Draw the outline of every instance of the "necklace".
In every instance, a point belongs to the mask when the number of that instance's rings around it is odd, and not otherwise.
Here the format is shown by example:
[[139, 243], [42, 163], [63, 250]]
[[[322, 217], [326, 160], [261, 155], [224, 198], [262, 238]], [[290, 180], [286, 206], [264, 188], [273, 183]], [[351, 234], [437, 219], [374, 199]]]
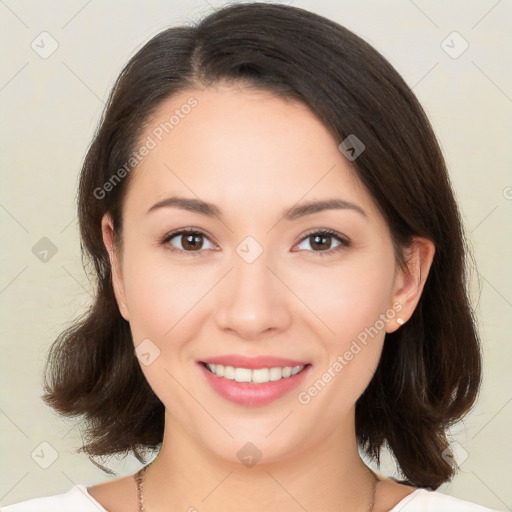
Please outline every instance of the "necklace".
[[[146, 509], [143, 492], [143, 484], [145, 475], [148, 468], [154, 461], [154, 459], [151, 463], [145, 466], [137, 472], [134, 476], [135, 481], [137, 489], [138, 512], [146, 512]], [[373, 479], [373, 483], [371, 497], [369, 506], [366, 512], [372, 512], [374, 507], [375, 494], [376, 490], [376, 486], [379, 479], [373, 471], [368, 468], [372, 475]]]
[[145, 466], [138, 471], [134, 476], [135, 481], [137, 490], [138, 512], [144, 512], [146, 511], [143, 493], [143, 482], [144, 478], [147, 468], [151, 465], [153, 461], [146, 466]]

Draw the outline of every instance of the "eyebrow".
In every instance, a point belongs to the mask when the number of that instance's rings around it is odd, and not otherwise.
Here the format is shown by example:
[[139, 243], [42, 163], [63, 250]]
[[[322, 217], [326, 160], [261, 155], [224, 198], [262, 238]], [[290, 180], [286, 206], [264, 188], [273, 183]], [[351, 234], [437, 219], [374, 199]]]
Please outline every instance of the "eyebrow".
[[[340, 199], [329, 199], [325, 200], [311, 201], [293, 206], [282, 213], [282, 218], [291, 221], [312, 214], [327, 210], [352, 210], [367, 218], [367, 214], [363, 209], [354, 203]], [[163, 208], [173, 207], [215, 218], [222, 219], [222, 212], [216, 205], [198, 199], [179, 197], [168, 197], [156, 203], [150, 207], [147, 213]]]

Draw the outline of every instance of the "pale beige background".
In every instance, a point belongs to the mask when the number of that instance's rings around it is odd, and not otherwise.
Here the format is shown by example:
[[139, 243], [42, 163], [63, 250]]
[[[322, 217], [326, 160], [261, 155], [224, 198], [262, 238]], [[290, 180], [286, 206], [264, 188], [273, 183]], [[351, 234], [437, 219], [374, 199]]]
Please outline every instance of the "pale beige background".
[[[0, 80], [2, 185], [0, 194], [1, 262], [0, 293], [2, 345], [0, 427], [2, 435], [0, 502], [5, 505], [31, 497], [64, 492], [75, 483], [90, 485], [108, 478], [83, 455], [72, 454], [81, 441], [73, 425], [58, 418], [40, 399], [41, 374], [47, 350], [54, 338], [90, 302], [90, 286], [81, 267], [75, 208], [75, 196], [79, 169], [109, 90], [124, 63], [148, 39], [167, 26], [186, 23], [222, 4], [198, 0], [136, 1], [92, 0], [54, 1], [0, 0], [1, 76]], [[411, 85], [429, 115], [442, 146], [476, 256], [480, 282], [472, 280], [483, 342], [485, 361], [484, 384], [477, 407], [454, 431], [462, 472], [440, 491], [502, 510], [512, 508], [511, 466], [512, 368], [512, 274], [510, 267], [512, 252], [512, 163], [510, 138], [512, 134], [511, 1], [467, 1], [415, 0], [315, 1], [295, 0], [293, 4], [332, 18], [362, 36], [384, 54]], [[446, 53], [440, 43], [455, 30], [470, 44], [467, 50], [455, 60]], [[58, 49], [45, 60], [30, 45], [45, 30], [58, 42]], [[48, 237], [58, 250], [45, 264], [33, 254], [32, 247], [43, 237]], [[130, 456], [125, 462], [112, 460], [110, 466], [127, 475], [140, 465]], [[452, 37], [447, 42], [454, 53], [464, 43]], [[53, 449], [57, 458], [46, 470], [39, 466], [52, 462]]]

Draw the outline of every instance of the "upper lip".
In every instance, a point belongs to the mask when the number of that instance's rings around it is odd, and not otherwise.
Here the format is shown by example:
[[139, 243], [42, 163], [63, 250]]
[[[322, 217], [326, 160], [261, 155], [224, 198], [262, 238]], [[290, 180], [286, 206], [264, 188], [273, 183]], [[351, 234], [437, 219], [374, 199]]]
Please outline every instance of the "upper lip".
[[240, 355], [232, 354], [222, 356], [210, 357], [201, 361], [204, 363], [219, 364], [225, 366], [230, 366], [238, 368], [255, 369], [277, 367], [289, 367], [300, 366], [308, 364], [307, 362], [277, 357], [262, 355], [254, 357], [249, 357]]

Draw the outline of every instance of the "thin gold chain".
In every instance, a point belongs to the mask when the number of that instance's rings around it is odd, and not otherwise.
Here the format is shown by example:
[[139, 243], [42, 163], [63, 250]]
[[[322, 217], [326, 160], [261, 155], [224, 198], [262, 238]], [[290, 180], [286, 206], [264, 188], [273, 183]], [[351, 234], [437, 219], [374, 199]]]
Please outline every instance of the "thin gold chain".
[[143, 482], [147, 468], [155, 461], [152, 461], [151, 463], [145, 466], [138, 471], [134, 476], [136, 484], [137, 491], [138, 511], [141, 512], [146, 512], [146, 508], [144, 499], [143, 490]]
[[[136, 484], [137, 492], [138, 508], [138, 512], [146, 512], [146, 507], [144, 499], [143, 490], [143, 483], [145, 475], [147, 468], [151, 465], [153, 461], [152, 462], [138, 471], [134, 476]], [[373, 477], [373, 481], [372, 492], [370, 503], [368, 508], [368, 512], [373, 512], [377, 482], [379, 480], [377, 476], [373, 471], [368, 468], [371, 473]]]

